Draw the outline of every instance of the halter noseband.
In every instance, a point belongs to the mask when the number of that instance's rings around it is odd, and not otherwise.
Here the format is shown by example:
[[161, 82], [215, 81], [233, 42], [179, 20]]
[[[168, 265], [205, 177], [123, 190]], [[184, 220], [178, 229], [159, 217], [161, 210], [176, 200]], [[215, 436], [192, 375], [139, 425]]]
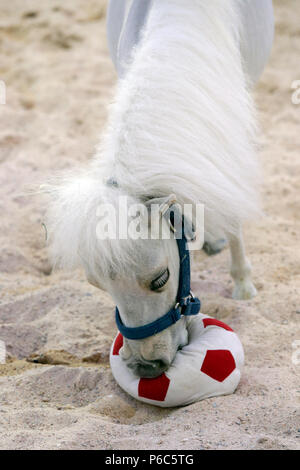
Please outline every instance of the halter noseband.
[[178, 248], [180, 261], [179, 284], [175, 306], [164, 315], [151, 323], [138, 327], [126, 327], [122, 321], [119, 312], [118, 307], [116, 307], [115, 316], [117, 326], [121, 334], [126, 338], [132, 340], [140, 340], [154, 335], [166, 329], [177, 322], [181, 317], [186, 316], [196, 315], [200, 312], [201, 303], [198, 298], [194, 297], [190, 289], [190, 257], [189, 250], [187, 246], [187, 240], [184, 234], [184, 230], [182, 230], [182, 238], [177, 238], [176, 240]]

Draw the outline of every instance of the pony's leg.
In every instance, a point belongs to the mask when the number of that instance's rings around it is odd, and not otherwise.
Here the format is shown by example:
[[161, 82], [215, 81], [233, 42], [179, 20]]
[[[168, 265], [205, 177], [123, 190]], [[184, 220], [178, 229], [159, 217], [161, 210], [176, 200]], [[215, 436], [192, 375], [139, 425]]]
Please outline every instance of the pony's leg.
[[230, 272], [235, 284], [232, 297], [237, 300], [248, 300], [257, 295], [256, 287], [253, 284], [251, 276], [251, 265], [245, 254], [244, 242], [243, 240], [242, 231], [240, 230], [238, 235], [228, 235], [228, 238], [231, 256], [231, 268]]
[[220, 239], [213, 238], [207, 234], [205, 237], [205, 241], [202, 248], [207, 255], [211, 256], [220, 253], [227, 245], [227, 240], [224, 238], [218, 238]]

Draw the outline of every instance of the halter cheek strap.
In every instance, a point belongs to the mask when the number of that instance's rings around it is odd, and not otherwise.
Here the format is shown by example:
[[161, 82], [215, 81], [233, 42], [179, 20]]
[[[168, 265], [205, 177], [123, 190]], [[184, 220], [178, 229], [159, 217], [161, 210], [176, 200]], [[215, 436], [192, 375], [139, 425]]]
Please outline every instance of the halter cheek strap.
[[179, 284], [175, 306], [163, 316], [148, 324], [138, 327], [126, 327], [122, 322], [118, 308], [116, 306], [115, 317], [117, 326], [121, 334], [126, 338], [132, 340], [140, 340], [154, 335], [166, 329], [174, 324], [184, 316], [198, 315], [201, 307], [201, 303], [199, 299], [194, 297], [190, 289], [190, 255], [188, 250], [186, 237], [182, 233], [182, 238], [176, 239], [178, 248], [180, 261]]

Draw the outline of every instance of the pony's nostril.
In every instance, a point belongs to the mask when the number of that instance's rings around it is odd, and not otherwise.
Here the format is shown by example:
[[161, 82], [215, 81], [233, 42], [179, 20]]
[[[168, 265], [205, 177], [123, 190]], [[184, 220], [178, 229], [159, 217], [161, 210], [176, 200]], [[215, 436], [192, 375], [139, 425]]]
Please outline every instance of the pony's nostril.
[[136, 366], [136, 372], [140, 377], [149, 378], [153, 378], [158, 376], [162, 374], [168, 367], [167, 365], [164, 361], [160, 360], [156, 360], [146, 363], [138, 363]]
[[160, 370], [164, 370], [167, 368], [167, 364], [164, 361], [160, 360], [156, 360], [158, 361], [154, 361], [155, 365], [155, 367], [159, 369]]

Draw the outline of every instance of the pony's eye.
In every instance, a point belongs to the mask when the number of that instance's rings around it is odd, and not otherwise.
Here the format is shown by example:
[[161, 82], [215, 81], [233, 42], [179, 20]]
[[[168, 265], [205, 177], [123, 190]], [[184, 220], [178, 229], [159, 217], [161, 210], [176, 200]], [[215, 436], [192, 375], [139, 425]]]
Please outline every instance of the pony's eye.
[[170, 275], [168, 267], [167, 269], [160, 274], [157, 278], [151, 281], [151, 285], [150, 286], [151, 290], [156, 291], [162, 288], [167, 282]]

